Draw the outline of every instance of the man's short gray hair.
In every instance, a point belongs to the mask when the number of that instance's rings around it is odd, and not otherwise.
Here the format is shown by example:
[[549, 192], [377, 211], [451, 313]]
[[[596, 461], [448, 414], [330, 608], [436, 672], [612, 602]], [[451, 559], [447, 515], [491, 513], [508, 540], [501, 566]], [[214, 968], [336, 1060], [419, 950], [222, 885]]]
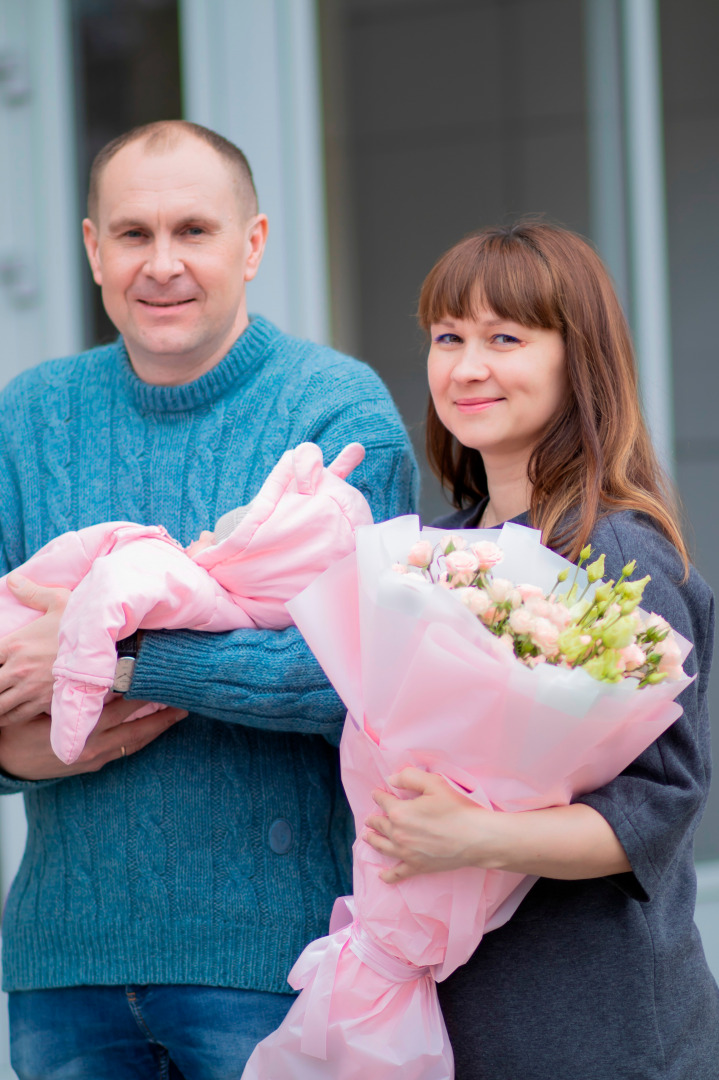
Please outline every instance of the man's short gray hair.
[[194, 137], [208, 144], [230, 165], [236, 181], [239, 197], [248, 217], [258, 212], [257, 195], [250, 166], [244, 154], [236, 145], [217, 133], [201, 125], [185, 120], [162, 120], [136, 127], [108, 142], [95, 156], [90, 172], [87, 209], [88, 217], [97, 224], [100, 181], [105, 168], [111, 159], [124, 147], [134, 142], [142, 140], [148, 153], [161, 153], [176, 146], [186, 136]]

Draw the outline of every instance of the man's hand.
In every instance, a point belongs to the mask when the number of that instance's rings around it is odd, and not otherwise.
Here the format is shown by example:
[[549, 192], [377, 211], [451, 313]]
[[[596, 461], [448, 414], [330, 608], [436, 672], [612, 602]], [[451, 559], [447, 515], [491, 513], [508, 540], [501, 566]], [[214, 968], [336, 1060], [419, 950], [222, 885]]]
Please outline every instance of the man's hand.
[[0, 727], [25, 721], [49, 711], [53, 686], [52, 667], [57, 656], [59, 624], [70, 594], [68, 589], [41, 587], [19, 574], [10, 574], [7, 580], [8, 590], [24, 605], [43, 613], [28, 625], [0, 639]]
[[25, 722], [3, 728], [0, 732], [0, 769], [14, 778], [25, 780], [41, 780], [97, 771], [109, 762], [132, 754], [146, 746], [187, 714], [185, 710], [167, 707], [146, 717], [124, 724], [124, 720], [145, 703], [118, 698], [105, 706], [97, 726], [88, 738], [80, 758], [73, 765], [65, 766], [55, 755], [50, 746], [50, 717], [46, 715], [37, 716]]

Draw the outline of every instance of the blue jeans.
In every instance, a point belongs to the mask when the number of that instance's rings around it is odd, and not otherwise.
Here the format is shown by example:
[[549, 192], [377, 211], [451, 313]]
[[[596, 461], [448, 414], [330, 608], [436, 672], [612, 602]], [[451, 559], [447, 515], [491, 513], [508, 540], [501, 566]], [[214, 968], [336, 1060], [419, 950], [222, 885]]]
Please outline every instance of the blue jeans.
[[9, 995], [11, 1062], [21, 1080], [193, 1080], [238, 1080], [255, 1045], [280, 1024], [293, 1000], [292, 995], [198, 986], [149, 986], [114, 987], [98, 986], [15, 992]]

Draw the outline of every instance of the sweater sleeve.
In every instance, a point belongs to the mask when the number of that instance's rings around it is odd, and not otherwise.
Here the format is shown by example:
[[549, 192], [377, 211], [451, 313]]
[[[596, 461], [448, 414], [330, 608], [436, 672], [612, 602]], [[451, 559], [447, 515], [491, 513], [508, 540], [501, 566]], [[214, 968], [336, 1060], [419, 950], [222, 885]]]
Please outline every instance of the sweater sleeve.
[[636, 576], [652, 575], [641, 604], [644, 609], [661, 615], [694, 646], [684, 664], [686, 672], [698, 678], [677, 698], [684, 712], [666, 732], [613, 781], [577, 800], [593, 807], [609, 822], [624, 848], [633, 871], [608, 879], [631, 898], [646, 901], [656, 896], [685, 836], [697, 827], [708, 793], [710, 770], [710, 729], [707, 694], [713, 643], [714, 603], [710, 589], [693, 569], [686, 584], [681, 582], [683, 569], [674, 548], [647, 522], [635, 515], [617, 514], [602, 522], [592, 540], [594, 554], [606, 553], [606, 577], [617, 579], [623, 566], [633, 558], [637, 560]]
[[[7, 450], [3, 433], [3, 426], [0, 422], [0, 576], [4, 576], [25, 561], [23, 546], [22, 509], [19, 494], [19, 486], [16, 482], [15, 464]], [[0, 769], [0, 795], [17, 793], [56, 783], [56, 779], [37, 781], [24, 781], [8, 775]], [[3, 732], [0, 728], [0, 739]]]
[[[292, 627], [282, 631], [239, 630], [224, 634], [182, 632], [146, 634], [143, 639], [129, 696], [176, 705], [204, 716], [263, 729], [323, 735], [335, 745], [339, 740], [346, 710], [297, 629]], [[314, 427], [311, 409], [305, 409], [305, 425], [292, 434], [293, 444], [309, 439], [320, 444], [328, 463], [348, 441], [359, 440], [366, 448], [366, 458], [349, 478], [367, 497], [376, 521], [416, 511], [417, 472], [409, 441], [384, 387], [375, 409], [356, 410], [356, 403], [338, 408], [333, 416], [323, 415], [322, 428]]]

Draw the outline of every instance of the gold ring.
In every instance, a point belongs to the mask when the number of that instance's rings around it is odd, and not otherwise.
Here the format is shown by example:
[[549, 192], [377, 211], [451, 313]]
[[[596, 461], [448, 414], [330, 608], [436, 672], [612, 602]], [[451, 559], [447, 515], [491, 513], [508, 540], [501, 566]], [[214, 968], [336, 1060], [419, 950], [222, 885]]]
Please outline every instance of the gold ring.
[[126, 749], [124, 745], [122, 745], [121, 748], [121, 756], [123, 759], [126, 755]]

